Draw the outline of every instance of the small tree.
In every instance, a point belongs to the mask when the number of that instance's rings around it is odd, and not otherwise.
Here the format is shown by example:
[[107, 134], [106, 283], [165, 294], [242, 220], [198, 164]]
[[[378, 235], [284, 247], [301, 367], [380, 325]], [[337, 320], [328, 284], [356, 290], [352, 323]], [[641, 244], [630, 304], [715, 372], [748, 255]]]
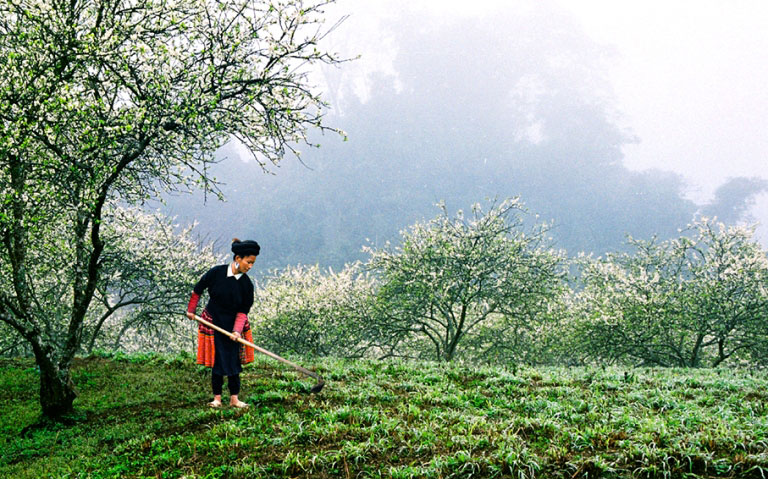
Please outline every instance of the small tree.
[[[415, 354], [449, 362], [457, 356], [460, 344], [465, 337], [478, 333], [482, 327], [493, 324], [497, 333], [514, 333], [517, 327], [529, 327], [540, 319], [540, 313], [546, 309], [546, 304], [558, 294], [564, 274], [561, 268], [563, 256], [547, 247], [547, 225], [534, 224], [528, 233], [524, 232], [523, 207], [518, 199], [509, 199], [499, 203], [493, 200], [487, 212], [478, 204], [473, 205], [469, 219], [460, 211], [453, 217], [449, 216], [444, 204], [439, 205], [442, 213], [429, 222], [416, 224], [403, 232], [401, 246], [369, 250], [371, 256], [369, 267], [379, 275], [381, 283], [379, 295], [382, 330], [387, 332], [387, 342], [384, 346], [389, 355], [404, 355], [415, 346]], [[479, 345], [481, 350], [496, 347], [491, 343]]]
[[[756, 356], [768, 340], [768, 257], [759, 243], [754, 238], [754, 227], [730, 226], [703, 218], [691, 227], [693, 238], [688, 244], [687, 267], [690, 277], [686, 300], [686, 308], [691, 317], [691, 321], [699, 326], [697, 330], [705, 332], [705, 337], [697, 336], [697, 344], [714, 349], [710, 354], [710, 364], [715, 367], [732, 357], [743, 353]], [[697, 357], [692, 355], [692, 365], [698, 364]]]
[[353, 264], [336, 273], [331, 270], [324, 274], [318, 267], [290, 267], [272, 273], [265, 281], [265, 286], [256, 290], [256, 309], [253, 317], [254, 335], [266, 346], [279, 352], [305, 355], [362, 358], [373, 346], [378, 335], [372, 317], [375, 292], [375, 284], [368, 274], [361, 273], [359, 264]]
[[575, 323], [577, 346], [589, 357], [610, 363], [631, 359], [638, 360], [647, 365], [676, 366], [687, 366], [691, 353], [691, 334], [684, 325], [682, 296], [684, 285], [680, 280], [684, 274], [684, 247], [678, 242], [641, 241], [629, 238], [628, 243], [636, 248], [634, 254], [624, 253], [608, 254], [604, 259], [581, 256], [577, 262], [581, 268], [581, 287], [573, 304], [573, 314], [578, 318]]
[[583, 288], [578, 294], [580, 306], [577, 323], [582, 346], [592, 357], [614, 361], [630, 359], [653, 365], [695, 367], [706, 365], [717, 366], [735, 354], [759, 351], [766, 337], [768, 262], [765, 251], [752, 238], [753, 230], [741, 227], [730, 227], [702, 218], [687, 230], [690, 235], [662, 242], [629, 239], [629, 244], [635, 247], [635, 253], [610, 254], [601, 259], [582, 258], [582, 276]]

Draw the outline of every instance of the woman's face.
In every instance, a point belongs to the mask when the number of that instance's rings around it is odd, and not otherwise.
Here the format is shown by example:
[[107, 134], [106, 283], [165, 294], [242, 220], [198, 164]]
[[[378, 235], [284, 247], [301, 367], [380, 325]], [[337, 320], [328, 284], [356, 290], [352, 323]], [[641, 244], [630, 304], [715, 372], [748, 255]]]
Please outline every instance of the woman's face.
[[254, 263], [256, 259], [256, 255], [251, 255], [243, 257], [236, 256], [235, 259], [236, 263], [239, 264], [238, 271], [240, 273], [246, 273], [250, 270]]

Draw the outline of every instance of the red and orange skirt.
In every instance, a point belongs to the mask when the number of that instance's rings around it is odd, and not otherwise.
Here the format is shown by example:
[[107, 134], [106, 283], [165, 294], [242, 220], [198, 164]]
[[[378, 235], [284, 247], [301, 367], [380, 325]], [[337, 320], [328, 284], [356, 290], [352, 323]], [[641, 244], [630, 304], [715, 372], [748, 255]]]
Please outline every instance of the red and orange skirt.
[[[197, 364], [205, 365], [207, 367], [213, 367], [215, 357], [214, 334], [214, 330], [200, 323], [198, 329]], [[254, 361], [254, 349], [241, 344], [239, 353], [240, 359], [240, 363], [244, 365]], [[253, 343], [249, 322], [246, 318], [242, 334], [243, 339]], [[213, 323], [213, 319], [205, 309], [202, 313], [202, 318], [209, 322]]]

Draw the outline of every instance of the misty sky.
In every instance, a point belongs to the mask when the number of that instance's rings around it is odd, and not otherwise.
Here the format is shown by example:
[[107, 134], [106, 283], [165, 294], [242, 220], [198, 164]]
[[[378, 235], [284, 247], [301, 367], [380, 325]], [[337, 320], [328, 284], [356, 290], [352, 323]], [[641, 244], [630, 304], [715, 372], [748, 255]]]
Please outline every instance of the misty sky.
[[[388, 20], [394, 12], [409, 11], [426, 28], [472, 15], [492, 15], [496, 9], [519, 11], [521, 15], [544, 4], [549, 14], [568, 18], [610, 53], [605, 60], [608, 84], [617, 113], [616, 123], [637, 137], [637, 143], [624, 146], [625, 166], [640, 170], [652, 168], [676, 172], [683, 176], [688, 186], [688, 196], [700, 204], [711, 199], [715, 189], [729, 178], [739, 176], [757, 176], [768, 179], [768, 67], [768, 2], [761, 0], [647, 1], [639, 2], [600, 0], [501, 1], [391, 0], [340, 0], [330, 13], [351, 13], [350, 17], [333, 36], [333, 47], [344, 53], [361, 55], [361, 59], [343, 66], [345, 81], [353, 82], [358, 95], [365, 99], [368, 75], [377, 71], [392, 73], [392, 37], [397, 34]], [[761, 194], [751, 214], [760, 222], [759, 237], [768, 244], [768, 194]]]

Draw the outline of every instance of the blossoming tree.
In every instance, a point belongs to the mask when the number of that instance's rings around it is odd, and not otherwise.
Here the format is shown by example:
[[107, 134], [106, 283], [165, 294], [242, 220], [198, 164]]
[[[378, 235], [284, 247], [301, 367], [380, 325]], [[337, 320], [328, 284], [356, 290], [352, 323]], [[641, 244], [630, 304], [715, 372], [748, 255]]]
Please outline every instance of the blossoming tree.
[[201, 243], [193, 238], [195, 225], [180, 226], [160, 212], [147, 212], [138, 207], [115, 206], [110, 206], [105, 219], [105, 246], [99, 278], [92, 303], [86, 316], [83, 335], [83, 350], [90, 352], [96, 347], [129, 350], [145, 348], [162, 351], [176, 350], [190, 347], [179, 334], [190, 330], [184, 327], [186, 320], [180, 326], [178, 311], [186, 308], [190, 286], [213, 264], [226, 262], [227, 257], [216, 257], [213, 242]]
[[768, 259], [764, 250], [753, 238], [754, 229], [737, 226], [728, 226], [708, 219], [696, 220], [680, 238], [663, 241], [628, 240], [635, 252], [610, 254], [600, 259], [582, 258], [582, 289], [578, 292], [575, 307], [577, 336], [588, 357], [611, 361], [634, 361], [648, 365], [696, 367], [705, 365], [716, 366], [736, 355], [759, 355], [768, 337]]
[[473, 348], [481, 356], [486, 352], [496, 354], [512, 336], [544, 319], [552, 301], [559, 297], [564, 286], [564, 254], [549, 248], [548, 225], [537, 223], [526, 229], [524, 207], [517, 198], [492, 202], [486, 212], [479, 203], [473, 206], [468, 218], [461, 211], [452, 217], [442, 204], [440, 215], [428, 222], [418, 223], [401, 233], [402, 239], [400, 246], [371, 249], [370, 268], [376, 272], [380, 280], [379, 290], [381, 331], [385, 331], [381, 347], [392, 355], [415, 355], [442, 361], [452, 361], [460, 350], [459, 346], [466, 337], [481, 335], [485, 339], [473, 342]]
[[274, 271], [264, 279], [264, 286], [256, 289], [256, 302], [259, 306], [253, 315], [254, 335], [259, 337], [265, 346], [278, 352], [306, 355], [357, 358], [363, 357], [374, 348], [378, 335], [374, 319], [373, 300], [375, 296], [376, 285], [370, 275], [362, 271], [360, 263], [353, 263], [338, 272], [330, 270], [324, 272], [317, 266], [296, 266]]
[[[13, 329], [31, 347], [41, 371], [41, 404], [44, 415], [54, 417], [71, 412], [75, 394], [69, 371], [74, 355], [81, 350], [86, 317], [99, 286], [109, 240], [105, 234], [106, 206], [113, 199], [135, 205], [165, 190], [201, 185], [210, 191], [216, 188], [207, 170], [215, 150], [234, 137], [243, 143], [263, 165], [277, 161], [306, 141], [308, 128], [328, 129], [321, 120], [326, 106], [308, 80], [308, 65], [339, 61], [320, 47], [321, 40], [333, 27], [322, 26], [324, 1], [278, 0], [1, 0], [0, 5], [0, 221], [0, 321]], [[67, 308], [53, 308], [45, 299], [49, 288], [55, 288]], [[68, 273], [52, 286], [57, 264], [68, 264]]]

